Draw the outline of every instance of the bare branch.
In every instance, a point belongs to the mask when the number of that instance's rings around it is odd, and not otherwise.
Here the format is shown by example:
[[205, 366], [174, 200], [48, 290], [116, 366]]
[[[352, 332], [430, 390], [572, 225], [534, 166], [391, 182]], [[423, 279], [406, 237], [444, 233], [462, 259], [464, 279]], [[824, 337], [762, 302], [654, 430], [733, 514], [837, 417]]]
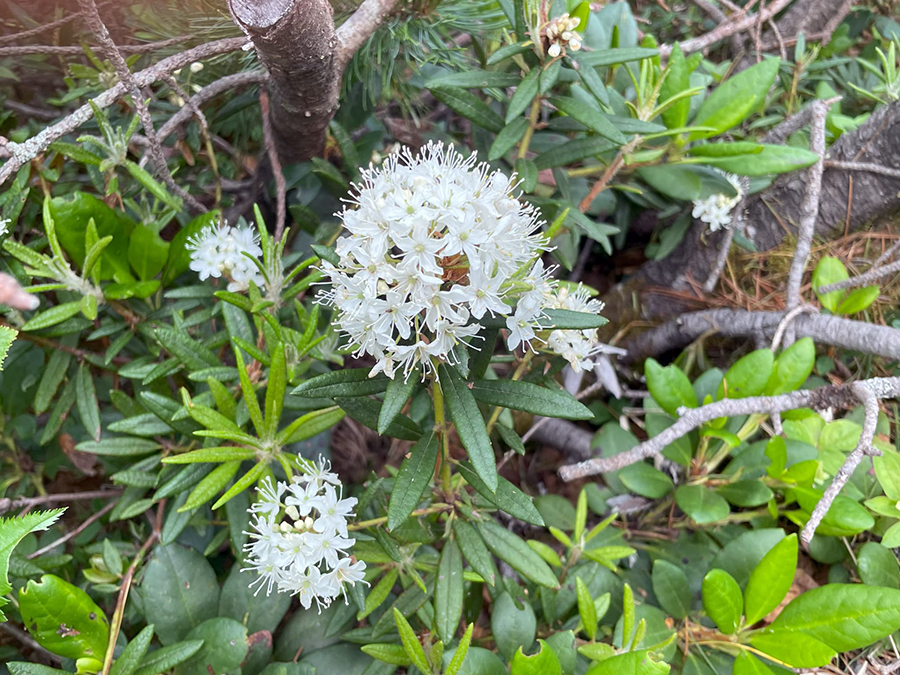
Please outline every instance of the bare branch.
[[94, 0], [78, 0], [82, 10], [86, 23], [115, 69], [118, 76], [129, 92], [148, 141], [150, 152], [159, 173], [168, 187], [196, 212], [201, 213], [207, 211], [199, 202], [176, 183], [169, 169], [153, 124], [151, 113], [124, 57], [115, 44], [99, 14]]
[[866, 386], [865, 382], [857, 382], [850, 385], [853, 391], [863, 404], [865, 411], [865, 416], [860, 439], [856, 447], [848, 456], [811, 514], [800, 535], [800, 540], [803, 546], [807, 550], [817, 528], [829, 510], [835, 499], [864, 457], [880, 456], [882, 452], [874, 448], [872, 443], [876, 432], [879, 411], [878, 402], [878, 396]]
[[[84, 55], [85, 51], [83, 47], [79, 46], [35, 45], [24, 45], [20, 46], [0, 47], [0, 57], [35, 55], [50, 55], [71, 56]], [[185, 35], [156, 42], [138, 44], [120, 45], [116, 46], [122, 54], [130, 54], [147, 53], [182, 43], [191, 38], [189, 35]]]
[[735, 231], [739, 225], [744, 204], [742, 199], [735, 208], [732, 214], [732, 218], [730, 226], [726, 228], [722, 239], [714, 268], [704, 285], [704, 291], [710, 293], [714, 290], [725, 268], [733, 240]]
[[[764, 22], [771, 19], [787, 6], [793, 0], [776, 0], [772, 4], [762, 10], [757, 14], [740, 16], [729, 22], [721, 25], [704, 35], [680, 43], [681, 50], [686, 53], [699, 51], [711, 46], [719, 41], [752, 28], [760, 20]], [[668, 56], [672, 49], [670, 45], [664, 45], [659, 48], [661, 56]]]
[[[92, 106], [85, 104], [57, 123], [44, 129], [36, 135], [21, 143], [8, 142], [6, 148], [12, 155], [0, 169], [0, 184], [4, 183], [10, 176], [25, 164], [47, 149], [51, 143], [76, 130], [93, 117]], [[156, 64], [134, 74], [135, 83], [140, 87], [149, 86], [165, 75], [203, 59], [241, 49], [247, 42], [246, 37], [237, 37], [210, 42], [163, 59]], [[92, 99], [96, 106], [104, 110], [128, 92], [126, 86], [120, 82]]]
[[261, 90], [259, 95], [263, 125], [264, 143], [269, 160], [272, 166], [276, 186], [277, 214], [276, 218], [275, 237], [276, 241], [280, 241], [283, 235], [286, 222], [286, 184], [281, 163], [278, 154], [273, 135], [269, 111], [269, 98], [265, 90]]
[[399, 0], [365, 0], [347, 20], [337, 29], [336, 34], [339, 44], [337, 52], [339, 71], [342, 72], [352, 57], [377, 29], [381, 24], [397, 7]]
[[[810, 141], [811, 149], [820, 159], [808, 169], [806, 191], [801, 207], [801, 217], [799, 222], [797, 243], [790, 270], [787, 288], [787, 309], [791, 310], [800, 304], [800, 288], [810, 251], [819, 209], [819, 201], [822, 189], [823, 161], [825, 150], [825, 120], [828, 108], [820, 101], [811, 103], [811, 137]], [[789, 331], [784, 343], [789, 346], [793, 341], [793, 333]]]
[[0, 514], [11, 510], [28, 509], [38, 506], [85, 500], [102, 499], [121, 496], [122, 490], [96, 490], [70, 493], [58, 493], [29, 498], [25, 497], [13, 499], [9, 498], [0, 499]]
[[817, 291], [820, 294], [829, 293], [834, 291], [845, 290], [862, 286], [866, 286], [877, 280], [895, 273], [900, 272], [900, 259], [888, 265], [873, 268], [867, 272], [851, 278], [825, 286], [820, 287]]
[[[688, 344], [704, 334], [713, 330], [726, 337], [773, 336], [784, 316], [785, 312], [753, 312], [731, 309], [718, 309], [684, 314], [678, 318], [643, 333], [629, 343], [627, 361], [632, 363]], [[866, 323], [835, 316], [818, 314], [814, 316], [797, 316], [793, 325], [798, 336], [809, 336], [816, 342], [896, 360], [900, 359], [900, 330], [885, 326]]]
[[77, 536], [93, 523], [115, 507], [119, 500], [115, 500], [107, 504], [101, 509], [92, 515], [75, 528], [56, 540], [33, 552], [26, 557], [31, 560], [49, 552], [73, 538]]
[[785, 332], [795, 318], [802, 313], [807, 313], [813, 315], [818, 313], [818, 309], [812, 305], [802, 304], [787, 312], [779, 323], [772, 340], [771, 352], [777, 352], [779, 346], [782, 338]]
[[824, 165], [829, 168], [835, 168], [845, 170], [875, 173], [891, 177], [900, 178], [900, 169], [896, 169], [873, 163], [846, 161], [828, 160], [826, 159]]
[[673, 442], [705, 423], [723, 417], [756, 414], [772, 414], [805, 407], [821, 410], [831, 407], [846, 408], [856, 405], [862, 387], [876, 399], [895, 398], [900, 394], [900, 378], [890, 378], [875, 378], [848, 385], [823, 387], [811, 390], [800, 390], [776, 396], [727, 399], [692, 409], [680, 407], [675, 423], [657, 435], [628, 451], [606, 458], [595, 458], [559, 468], [559, 475], [566, 482], [590, 476], [617, 470], [656, 455]]
[[[797, 113], [783, 121], [775, 127], [769, 131], [760, 139], [762, 143], [773, 144], [781, 144], [794, 133], [809, 123], [814, 106], [819, 101], [815, 101], [800, 109]], [[820, 101], [828, 107], [841, 100], [840, 96]]]

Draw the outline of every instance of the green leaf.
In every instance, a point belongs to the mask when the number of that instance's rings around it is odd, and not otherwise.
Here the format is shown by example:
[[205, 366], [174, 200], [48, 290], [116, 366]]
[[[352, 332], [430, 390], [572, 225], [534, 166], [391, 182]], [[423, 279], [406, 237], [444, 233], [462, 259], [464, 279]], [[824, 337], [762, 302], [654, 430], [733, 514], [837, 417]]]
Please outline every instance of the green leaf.
[[811, 373], [815, 364], [815, 347], [811, 337], [804, 337], [782, 352], [775, 361], [773, 372], [766, 386], [765, 393], [769, 395], [776, 395], [796, 390], [804, 383]]
[[258, 435], [263, 437], [266, 429], [254, 386], [250, 379], [244, 363], [243, 357], [240, 349], [236, 347], [232, 347], [236, 362], [242, 394], [251, 420]]
[[765, 630], [751, 635], [748, 642], [761, 652], [787, 665], [804, 668], [828, 665], [837, 655], [836, 651], [819, 640], [806, 634], [790, 631]]
[[495, 555], [506, 562], [523, 577], [541, 586], [553, 589], [558, 587], [558, 581], [549, 566], [520, 538], [493, 521], [485, 520], [479, 526], [483, 540]]
[[[12, 591], [12, 587], [9, 583], [8, 578], [9, 560], [13, 550], [24, 537], [33, 532], [44, 531], [54, 524], [65, 510], [64, 508], [45, 511], [39, 511], [27, 514], [23, 516], [7, 518], [0, 518], [0, 607], [9, 603], [5, 596]], [[0, 610], [0, 623], [7, 619]]]
[[778, 606], [790, 589], [796, 571], [798, 551], [797, 534], [791, 534], [783, 539], [771, 549], [767, 553], [753, 571], [744, 592], [744, 603], [747, 626], [753, 625], [767, 615]]
[[[690, 73], [683, 52], [676, 41], [670, 54], [666, 68], [667, 74], [661, 86], [658, 101], [663, 102], [690, 88]], [[685, 97], [675, 102], [662, 113], [662, 119], [668, 129], [678, 129], [686, 126], [690, 109], [690, 98]]]
[[433, 430], [420, 438], [412, 447], [402, 463], [398, 474], [394, 481], [388, 512], [388, 529], [392, 530], [404, 523], [418, 504], [434, 473], [438, 452], [438, 440]]
[[303, 382], [292, 391], [290, 395], [311, 398], [359, 397], [385, 392], [392, 381], [388, 378], [380, 375], [369, 379], [367, 367], [334, 371], [317, 376]]
[[405, 649], [401, 645], [385, 643], [374, 643], [361, 646], [361, 650], [366, 654], [380, 661], [397, 666], [407, 666], [411, 664], [411, 659], [406, 653]]
[[880, 294], [880, 286], [867, 286], [869, 287], [859, 288], [852, 291], [841, 301], [837, 308], [835, 313], [843, 315], [852, 315], [863, 311], [875, 302]]
[[156, 546], [152, 558], [146, 566], [140, 588], [144, 604], [144, 613], [148, 623], [154, 624], [158, 638], [163, 645], [171, 645], [185, 637], [194, 628], [217, 614], [219, 598], [219, 589], [213, 568], [205, 558], [194, 549], [175, 544], [165, 546]]
[[284, 345], [276, 341], [271, 347], [271, 361], [265, 399], [265, 412], [266, 436], [271, 438], [276, 435], [281, 417], [287, 382], [287, 369]]
[[573, 58], [579, 65], [578, 70], [578, 74], [585, 86], [591, 93], [598, 102], [605, 106], [610, 106], [610, 101], [609, 94], [601, 76], [597, 72], [596, 67], [581, 63], [580, 58], [586, 52], [582, 52], [573, 56]]
[[480, 402], [549, 417], [586, 420], [594, 418], [594, 413], [564, 390], [547, 388], [532, 383], [519, 380], [476, 380], [471, 388], [474, 398]]
[[471, 622], [467, 627], [464, 636], [460, 641], [453, 656], [444, 671], [444, 675], [457, 675], [465, 660], [471, 642], [474, 626]]
[[639, 650], [616, 655], [597, 663], [587, 670], [586, 675], [667, 675], [670, 670], [670, 666], [664, 663], [655, 661], [651, 654], [651, 650]]
[[[4, 362], [9, 350], [11, 347], [18, 334], [17, 330], [4, 326], [0, 326], [0, 372], [2, 372]], [[46, 377], [46, 369], [43, 377]], [[48, 371], [51, 366], [48, 365]], [[39, 389], [38, 393], [40, 393], [40, 385]], [[51, 365], [52, 363], [52, 356], [51, 358]], [[36, 395], [36, 401], [38, 400]]]
[[[382, 403], [369, 397], [357, 397], [351, 398], [335, 397], [335, 402], [353, 419], [371, 429], [375, 430], [378, 424]], [[406, 416], [402, 415], [397, 415], [386, 431], [386, 435], [404, 440], [416, 441], [421, 437], [422, 431], [419, 426]]]
[[386, 600], [397, 580], [399, 573], [398, 568], [390, 568], [382, 578], [371, 590], [366, 597], [364, 607], [357, 615], [357, 620], [360, 621], [371, 614], [374, 611]]
[[82, 363], [79, 368], [76, 379], [76, 405], [83, 425], [88, 434], [96, 440], [100, 440], [101, 431], [100, 412], [93, 380], [89, 367], [86, 363]]
[[699, 162], [708, 166], [713, 166], [721, 170], [744, 176], [760, 176], [786, 173], [799, 170], [810, 166], [819, 160], [819, 156], [807, 149], [786, 145], [761, 145], [761, 150], [749, 154], [733, 156], [707, 157], [702, 158]]
[[637, 172], [640, 178], [651, 187], [662, 194], [677, 200], [688, 201], [699, 199], [702, 191], [702, 178], [691, 165], [671, 164], [664, 165], [648, 166], [639, 168]]
[[874, 542], [868, 542], [862, 545], [857, 553], [857, 569], [864, 584], [875, 586], [881, 586], [896, 589], [900, 586], [900, 570], [897, 559], [892, 551], [884, 545]]
[[205, 621], [196, 626], [186, 635], [187, 640], [203, 640], [203, 647], [189, 659], [175, 667], [174, 675], [233, 674], [240, 672], [241, 665], [247, 660], [250, 649], [246, 627], [236, 620], [224, 617], [217, 617]]
[[547, 309], [544, 313], [547, 318], [546, 320], [541, 319], [541, 325], [548, 330], [589, 330], [601, 327], [608, 323], [608, 319], [597, 314], [561, 309]]
[[462, 553], [471, 566], [484, 580], [490, 586], [494, 586], [497, 575], [497, 571], [490, 553], [485, 545], [483, 540], [476, 530], [466, 522], [456, 519], [453, 523], [453, 530]]
[[257, 455], [257, 451], [252, 449], [233, 446], [222, 446], [224, 447], [204, 448], [186, 453], [166, 457], [161, 461], [165, 464], [187, 464], [201, 462], [229, 462], [237, 460], [255, 459]]
[[30, 580], [25, 588], [19, 591], [19, 609], [23, 621], [32, 637], [43, 647], [54, 653], [67, 658], [76, 659], [87, 657], [103, 661], [109, 640], [109, 623], [102, 611], [83, 590], [54, 575], [42, 575], [40, 583]]
[[770, 58], [735, 75], [719, 86], [706, 98], [692, 121], [692, 125], [712, 127], [713, 131], [695, 132], [691, 134], [690, 139], [706, 138], [717, 135], [738, 125], [757, 109], [761, 108], [778, 72], [781, 61], [777, 58]]
[[591, 642], [595, 640], [597, 629], [598, 619], [595, 604], [588, 587], [580, 577], [576, 577], [576, 595], [578, 610], [582, 625], [586, 634]]
[[616, 65], [651, 58], [659, 55], [658, 49], [639, 47], [629, 47], [627, 48], [617, 48], [579, 53], [578, 58], [579, 64], [587, 64], [595, 67]]
[[403, 647], [409, 657], [411, 662], [424, 673], [429, 673], [431, 669], [421, 644], [412, 628], [399, 609], [393, 607], [393, 617], [399, 633]]
[[312, 437], [332, 427], [342, 420], [345, 415], [344, 411], [336, 406], [334, 407], [310, 412], [294, 421], [287, 427], [280, 432], [276, 440], [280, 444], [285, 445], [302, 441]]
[[733, 675], [774, 675], [773, 671], [759, 659], [745, 651], [741, 651], [735, 659], [733, 667]]
[[494, 600], [491, 613], [491, 631], [498, 650], [505, 659], [511, 659], [517, 650], [521, 648], [529, 649], [535, 638], [537, 624], [534, 612], [530, 604], [523, 600], [520, 607], [508, 592], [504, 591]]
[[201, 480], [192, 491], [184, 505], [179, 508], [177, 512], [184, 512], [191, 511], [206, 503], [231, 481], [241, 466], [241, 460], [233, 460], [221, 464]]
[[151, 623], [151, 625], [145, 626], [135, 638], [131, 640], [116, 660], [111, 669], [109, 675], [133, 675], [145, 655], [153, 637], [154, 627]]
[[[849, 497], [839, 494], [834, 500], [830, 508], [815, 531], [820, 534], [831, 536], [851, 536], [870, 529], [874, 526], [874, 519], [864, 507]], [[804, 523], [824, 494], [821, 490], [797, 486], [791, 489], [790, 494], [796, 498], [803, 511], [799, 512], [788, 512], [788, 516], [800, 515], [799, 521]]]
[[212, 509], [215, 510], [226, 503], [237, 495], [250, 487], [255, 482], [262, 477], [268, 468], [268, 463], [265, 461], [260, 461], [239, 479], [213, 504]]
[[652, 574], [652, 582], [653, 590], [662, 609], [677, 619], [683, 619], [689, 614], [691, 607], [691, 592], [686, 575], [682, 569], [665, 560], [658, 559], [653, 563]]
[[76, 445], [76, 450], [83, 452], [105, 456], [132, 457], [150, 454], [160, 448], [159, 443], [148, 439], [129, 437], [121, 437], [117, 438], [107, 438], [100, 441], [85, 441]]
[[740, 587], [735, 579], [723, 569], [711, 569], [703, 579], [702, 588], [702, 595], [704, 610], [722, 632], [730, 635], [735, 633], [739, 625], [743, 610], [743, 599]]
[[518, 85], [521, 79], [517, 74], [509, 72], [476, 70], [469, 70], [440, 76], [431, 79], [425, 84], [426, 88], [441, 87], [482, 88], [505, 88]]
[[442, 363], [437, 370], [449, 415], [454, 423], [462, 444], [466, 449], [477, 474], [482, 480], [491, 492], [497, 491], [498, 481], [494, 452], [485, 427], [485, 423], [473, 394], [455, 368]]
[[154, 335], [162, 347], [192, 370], [197, 370], [221, 365], [221, 360], [209, 349], [193, 339], [184, 331], [173, 328], [163, 327], [156, 330]]
[[833, 291], [828, 293], [820, 294], [818, 288], [847, 280], [849, 276], [846, 268], [840, 260], [831, 256], [824, 256], [818, 263], [812, 277], [812, 287], [823, 307], [836, 315], [838, 306], [846, 291]]
[[716, 398], [720, 401], [724, 398], [738, 399], [747, 397], [760, 395], [764, 390], [774, 368], [774, 355], [770, 349], [764, 348], [752, 352], [738, 359], [727, 371], [719, 387]]
[[583, 101], [573, 98], [558, 96], [548, 98], [550, 104], [576, 120], [601, 136], [617, 144], [624, 145], [628, 140], [622, 132], [618, 130], [600, 110], [592, 107]]
[[204, 640], [189, 640], [165, 646], [146, 655], [134, 675], [154, 675], [167, 672], [177, 665], [189, 659], [201, 649], [204, 644]]
[[804, 634], [819, 640], [838, 652], [845, 652], [866, 647], [900, 629], [900, 590], [863, 585], [829, 584], [808, 591], [792, 600], [770, 626], [771, 630], [786, 631]]
[[503, 157], [521, 140], [529, 126], [529, 121], [523, 117], [518, 117], [504, 127], [502, 131], [498, 134], [490, 148], [488, 156], [489, 161], [495, 161]]
[[515, 163], [515, 174], [522, 182], [522, 186], [525, 192], [529, 194], [534, 191], [538, 183], [539, 173], [534, 161], [526, 158], [518, 158]]
[[698, 407], [697, 396], [685, 374], [675, 364], [663, 368], [655, 359], [649, 358], [645, 363], [645, 372], [648, 388], [654, 400], [668, 413], [674, 417], [678, 417], [677, 408], [684, 406], [690, 408]]
[[32, 332], [56, 325], [78, 314], [81, 310], [81, 305], [80, 301], [75, 301], [54, 306], [35, 316], [22, 325], [21, 330], [27, 332]]
[[544, 526], [544, 520], [536, 507], [531, 497], [524, 493], [505, 478], [499, 477], [496, 491], [492, 493], [468, 462], [460, 462], [458, 466], [459, 472], [465, 479], [477, 492], [491, 503], [510, 515], [516, 518], [537, 526]]
[[510, 665], [510, 675], [561, 675], [562, 671], [559, 660], [551, 647], [543, 640], [539, 640], [540, 648], [538, 652], [529, 656], [524, 655], [521, 646], [513, 656]]
[[509, 124], [523, 113], [532, 103], [534, 99], [538, 94], [541, 71], [540, 68], [533, 68], [518, 85], [513, 95], [510, 100], [505, 118], [505, 123]]
[[384, 435], [396, 418], [400, 413], [412, 394], [416, 386], [416, 382], [413, 377], [406, 381], [400, 378], [389, 381], [385, 394], [383, 404], [379, 413], [377, 431], [380, 435]]
[[60, 670], [39, 664], [35, 663], [15, 662], [10, 662], [6, 664], [11, 675], [70, 675], [70, 671]]
[[750, 508], [760, 506], [767, 503], [774, 495], [771, 489], [760, 481], [755, 479], [749, 479], [725, 485], [717, 489], [718, 494], [722, 496], [730, 503], [736, 506]]
[[873, 461], [877, 479], [887, 497], [894, 501], [900, 501], [900, 454], [895, 451], [884, 451], [882, 455], [874, 457]]
[[679, 508], [698, 524], [704, 524], [718, 521], [727, 517], [731, 511], [726, 500], [710, 489], [701, 485], [681, 485], [675, 491], [675, 499]]
[[617, 473], [618, 477], [628, 490], [638, 495], [652, 499], [659, 499], [670, 493], [675, 485], [672, 480], [667, 474], [644, 462], [638, 462], [624, 468]]
[[429, 89], [433, 96], [455, 112], [479, 126], [491, 132], [499, 134], [504, 126], [504, 119], [492, 109], [482, 100], [477, 96], [463, 89], [445, 86], [436, 86]]
[[131, 160], [125, 159], [123, 165], [130, 175], [145, 188], [149, 192], [166, 205], [178, 211], [181, 211], [181, 199], [175, 196], [169, 194], [165, 187], [153, 178], [152, 175]]
[[167, 261], [170, 243], [163, 240], [155, 229], [143, 225], [136, 228], [130, 238], [128, 252], [128, 261], [140, 280], [145, 281], [151, 279], [164, 269]]
[[462, 614], [464, 595], [464, 588], [462, 562], [459, 549], [454, 539], [450, 538], [446, 542], [439, 562], [437, 579], [435, 585], [434, 609], [435, 613], [435, 626], [438, 637], [446, 644], [454, 638]]
[[62, 350], [53, 350], [42, 375], [33, 403], [35, 414], [42, 414], [48, 409], [60, 385], [65, 377], [72, 359], [72, 354]]

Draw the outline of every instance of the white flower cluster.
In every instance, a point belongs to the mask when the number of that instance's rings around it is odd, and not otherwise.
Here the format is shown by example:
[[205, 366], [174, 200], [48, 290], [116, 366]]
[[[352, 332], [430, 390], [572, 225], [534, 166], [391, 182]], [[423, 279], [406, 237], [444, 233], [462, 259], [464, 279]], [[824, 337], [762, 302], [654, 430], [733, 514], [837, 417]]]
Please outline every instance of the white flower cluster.
[[392, 378], [398, 369], [407, 377], [421, 363], [424, 377], [438, 359], [454, 363], [453, 347], [477, 335], [481, 327], [472, 322], [488, 315], [506, 317], [508, 349], [529, 345], [540, 325], [544, 304], [554, 286], [539, 257], [546, 243], [536, 231], [539, 225], [534, 209], [513, 197], [515, 183], [500, 172], [489, 174], [486, 164], [475, 165], [475, 155], [465, 159], [451, 147], [445, 150], [442, 144], [429, 144], [417, 157], [407, 150], [387, 158], [381, 168], [367, 170], [348, 207], [338, 215], [349, 234], [336, 243], [341, 265], [322, 264], [333, 286], [319, 297], [338, 309], [336, 323], [358, 353], [371, 355], [378, 361], [369, 376], [382, 372]]
[[[593, 367], [592, 357], [605, 351], [606, 346], [599, 342], [598, 329], [587, 330], [552, 330], [548, 338], [547, 343], [549, 348], [566, 359], [575, 372], [590, 371]], [[548, 300], [547, 307], [597, 314], [601, 311], [604, 305], [601, 301], [592, 298], [585, 288], [580, 285], [572, 292], [566, 287], [559, 288]]]
[[555, 58], [565, 54], [566, 50], [577, 51], [581, 49], [582, 45], [581, 37], [575, 32], [582, 19], [575, 17], [570, 17], [568, 13], [564, 13], [550, 21], [547, 25], [545, 33], [549, 43], [548, 52], [549, 56]]
[[357, 498], [342, 499], [340, 479], [328, 470], [330, 466], [323, 461], [319, 466], [313, 465], [309, 473], [294, 477], [290, 484], [279, 481], [274, 484], [267, 478], [260, 486], [257, 502], [251, 506], [253, 532], [246, 533], [253, 539], [245, 546], [247, 567], [241, 570], [257, 572], [259, 576], [249, 586], [258, 585], [255, 594], [265, 586], [268, 596], [275, 587], [277, 591], [298, 595], [301, 605], [307, 610], [315, 600], [320, 611], [342, 594], [346, 600], [345, 584], [363, 582], [365, 563], [354, 559], [345, 552], [355, 543], [348, 535], [347, 518], [352, 517]]
[[190, 269], [199, 273], [201, 281], [211, 277], [218, 278], [224, 276], [230, 280], [226, 290], [232, 292], [239, 292], [248, 290], [251, 281], [261, 288], [264, 284], [264, 279], [255, 262], [246, 255], [258, 258], [263, 253], [259, 243], [259, 234], [250, 226], [238, 227], [224, 225], [208, 226], [188, 240], [186, 248], [191, 251]]
[[724, 227], [729, 227], [732, 219], [731, 211], [742, 199], [745, 191], [741, 181], [738, 177], [732, 174], [723, 172], [724, 176], [734, 188], [737, 194], [733, 197], [723, 194], [715, 194], [703, 200], [695, 200], [691, 216], [709, 224], [709, 229], [714, 232]]

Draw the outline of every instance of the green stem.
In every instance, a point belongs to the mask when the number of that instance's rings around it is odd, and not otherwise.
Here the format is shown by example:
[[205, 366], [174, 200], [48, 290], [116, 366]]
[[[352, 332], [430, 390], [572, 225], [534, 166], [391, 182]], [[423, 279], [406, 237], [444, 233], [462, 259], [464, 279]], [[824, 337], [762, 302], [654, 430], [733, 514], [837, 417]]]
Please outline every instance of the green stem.
[[537, 95], [533, 101], [529, 115], [529, 125], [524, 135], [519, 148], [518, 158], [523, 160], [526, 156], [536, 127], [538, 117], [540, 112], [541, 96]]
[[440, 473], [443, 491], [449, 498], [452, 494], [450, 464], [449, 437], [445, 415], [444, 397], [439, 380], [435, 379], [433, 384], [432, 391], [434, 407], [435, 421], [441, 444], [441, 460]]
[[[385, 516], [365, 521], [360, 521], [348, 524], [348, 530], [355, 531], [383, 524], [389, 519]], [[452, 508], [449, 504], [439, 503], [426, 508], [413, 511], [410, 516], [418, 516], [444, 512]]]

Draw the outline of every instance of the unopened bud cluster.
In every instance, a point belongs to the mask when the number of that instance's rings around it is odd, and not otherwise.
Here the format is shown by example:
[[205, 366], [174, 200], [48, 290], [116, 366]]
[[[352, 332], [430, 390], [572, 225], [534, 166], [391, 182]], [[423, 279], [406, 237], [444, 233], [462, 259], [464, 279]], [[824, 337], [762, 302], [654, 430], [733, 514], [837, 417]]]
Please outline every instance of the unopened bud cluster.
[[582, 46], [581, 36], [576, 31], [581, 22], [581, 18], [571, 17], [567, 12], [549, 21], [545, 30], [545, 34], [549, 44], [548, 53], [553, 59], [565, 55], [566, 50], [579, 51]]

